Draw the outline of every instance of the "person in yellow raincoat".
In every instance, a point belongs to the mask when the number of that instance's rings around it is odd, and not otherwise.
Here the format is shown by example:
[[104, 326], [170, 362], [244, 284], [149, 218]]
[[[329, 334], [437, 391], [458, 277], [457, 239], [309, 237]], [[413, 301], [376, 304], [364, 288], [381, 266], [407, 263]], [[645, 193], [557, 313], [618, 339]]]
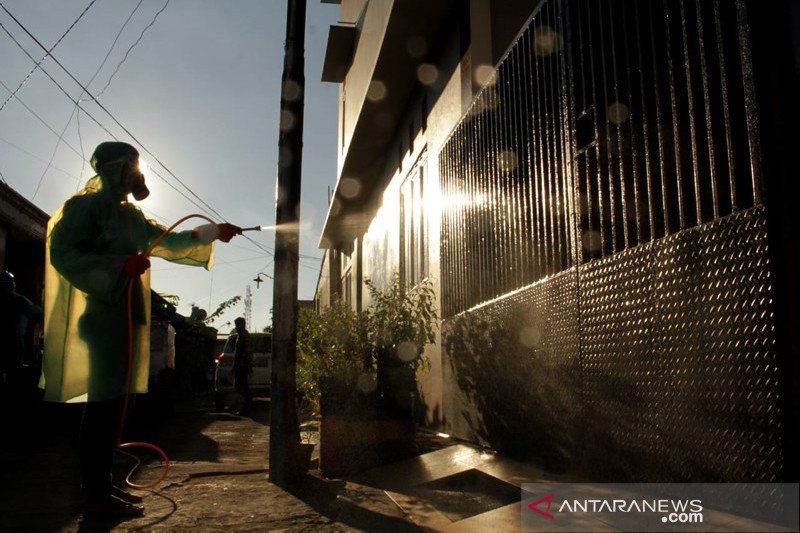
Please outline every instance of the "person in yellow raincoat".
[[[127, 284], [133, 278], [132, 307], [134, 342], [131, 393], [147, 393], [149, 365], [150, 298], [149, 260], [141, 253], [167, 229], [145, 217], [141, 210], [127, 199], [132, 192], [135, 199], [142, 200], [149, 194], [139, 164], [139, 153], [132, 145], [120, 142], [103, 142], [93, 152], [91, 163], [96, 174], [86, 186], [63, 204], [50, 219], [47, 227], [45, 290], [45, 336], [42, 381], [45, 400], [60, 402], [86, 402], [81, 428], [80, 453], [82, 488], [86, 501], [84, 513], [134, 516], [142, 513], [141, 498], [111, 485], [111, 467], [128, 368], [128, 329]], [[213, 244], [201, 241], [193, 231], [172, 232], [153, 250], [152, 255], [183, 264], [210, 268], [213, 264]], [[220, 224], [218, 238], [226, 243], [242, 229], [230, 224]]]

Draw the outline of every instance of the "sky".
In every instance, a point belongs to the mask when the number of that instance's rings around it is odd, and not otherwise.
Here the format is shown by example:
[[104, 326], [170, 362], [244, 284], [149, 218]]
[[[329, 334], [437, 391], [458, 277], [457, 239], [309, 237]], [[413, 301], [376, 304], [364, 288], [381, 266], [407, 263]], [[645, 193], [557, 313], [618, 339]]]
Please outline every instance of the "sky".
[[[94, 174], [87, 160], [98, 143], [114, 139], [94, 119], [119, 139], [136, 145], [153, 171], [145, 173], [151, 196], [139, 204], [148, 216], [168, 226], [189, 213], [206, 213], [244, 227], [274, 224], [281, 78], [283, 65], [286, 12], [284, 0], [0, 0], [3, 6], [46, 48], [51, 48], [71, 25], [75, 24], [36, 71], [28, 77], [35, 64], [1, 27], [0, 30], [0, 105], [25, 80], [23, 87], [0, 109], [0, 174], [11, 187], [47, 213], [52, 213]], [[313, 299], [322, 254], [317, 245], [327, 209], [328, 187], [336, 183], [337, 85], [320, 81], [328, 27], [338, 21], [338, 6], [309, 0], [307, 6], [305, 68], [306, 84], [299, 282], [299, 299]], [[252, 288], [252, 331], [258, 331], [271, 322], [274, 232], [262, 231], [216, 245], [216, 265], [211, 271], [169, 263], [160, 259], [152, 260], [152, 286], [155, 291], [180, 297], [179, 312], [188, 316], [192, 303], [211, 312], [222, 302], [238, 295], [243, 299], [211, 325], [226, 332], [236, 316], [243, 316], [246, 287]], [[46, 52], [1, 8], [0, 23], [37, 62]], [[119, 125], [54, 61], [59, 61], [123, 126]], [[204, 221], [187, 221], [179, 228], [188, 230]], [[76, 111], [74, 100], [80, 100], [81, 110]], [[66, 96], [47, 73], [71, 96]], [[253, 281], [261, 273], [262, 284]]]

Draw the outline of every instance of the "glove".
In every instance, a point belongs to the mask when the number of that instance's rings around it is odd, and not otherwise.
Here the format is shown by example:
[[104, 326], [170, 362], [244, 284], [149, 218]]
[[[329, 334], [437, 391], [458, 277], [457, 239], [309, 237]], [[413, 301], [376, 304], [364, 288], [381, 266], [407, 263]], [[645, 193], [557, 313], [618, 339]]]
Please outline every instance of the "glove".
[[144, 254], [138, 254], [137, 255], [129, 257], [126, 261], [123, 267], [123, 274], [133, 278], [141, 276], [150, 266], [150, 261]]
[[223, 242], [227, 243], [236, 235], [242, 234], [242, 229], [238, 226], [232, 224], [226, 223], [218, 224], [218, 228], [219, 234], [217, 238]]

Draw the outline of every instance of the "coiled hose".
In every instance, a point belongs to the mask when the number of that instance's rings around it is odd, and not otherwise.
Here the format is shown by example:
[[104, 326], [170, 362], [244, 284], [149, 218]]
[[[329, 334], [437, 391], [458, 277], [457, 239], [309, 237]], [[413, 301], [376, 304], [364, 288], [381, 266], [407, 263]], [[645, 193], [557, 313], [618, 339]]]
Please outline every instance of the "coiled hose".
[[[159, 447], [153, 444], [145, 442], [122, 442], [122, 436], [128, 408], [128, 404], [132, 380], [134, 328], [132, 310], [132, 294], [135, 278], [131, 278], [128, 283], [127, 294], [128, 334], [128, 364], [126, 382], [126, 387], [116, 442], [117, 451], [132, 458], [136, 462], [126, 477], [125, 482], [128, 486], [137, 489], [149, 489], [155, 487], [166, 478], [170, 470], [170, 462], [166, 453]], [[130, 448], [147, 448], [160, 455], [164, 463], [163, 471], [160, 477], [154, 482], [150, 484], [140, 484], [133, 482], [131, 478], [141, 465], [139, 458], [125, 450]], [[191, 218], [201, 218], [215, 225], [215, 222], [206, 216], [198, 214], [191, 214], [182, 218], [163, 232], [147, 249], [142, 255], [149, 257], [155, 247], [180, 224]]]

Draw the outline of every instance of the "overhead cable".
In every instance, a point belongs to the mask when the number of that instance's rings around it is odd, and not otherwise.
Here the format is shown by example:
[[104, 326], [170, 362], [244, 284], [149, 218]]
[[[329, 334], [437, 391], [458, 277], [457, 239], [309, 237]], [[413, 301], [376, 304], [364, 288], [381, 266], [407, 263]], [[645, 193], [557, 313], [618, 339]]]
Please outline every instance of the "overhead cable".
[[[48, 163], [45, 159], [38, 156], [13, 143], [2, 137], [0, 137], [0, 141], [25, 154], [34, 159], [39, 161], [43, 163]], [[80, 182], [80, 178], [69, 172], [56, 166], [51, 166], [56, 170], [79, 182]]]
[[[155, 23], [158, 17], [167, 7], [170, 1], [171, 0], [166, 0], [164, 5], [154, 16], [150, 22], [142, 31], [134, 43], [129, 47], [121, 61], [117, 65], [114, 71], [109, 78], [105, 85], [94, 97], [97, 98], [103, 94], [110, 85], [114, 77], [119, 71], [122, 65], [127, 59], [133, 48], [139, 44], [143, 37], [145, 32]], [[142, 1], [140, 1], [136, 9], [141, 5]]]
[[[72, 121], [73, 116], [77, 115], [76, 125], [81, 149], [81, 178], [85, 167], [85, 153], [83, 149], [82, 138], [80, 128], [80, 106], [76, 103], [69, 118], [57, 140], [49, 162], [41, 175], [31, 200], [32, 202], [38, 193], [44, 178], [51, 166], [60, 144], [67, 129]], [[143, 1], [141, 0], [139, 2], [122, 25], [104, 58], [87, 84], [88, 87], [95, 79], [106, 62], [123, 31]], [[77, 100], [80, 101], [84, 93], [80, 94]], [[76, 187], [76, 192], [80, 185], [80, 180]], [[48, 52], [52, 52], [54, 47]], [[38, 63], [35, 68], [38, 68]]]
[[[39, 68], [61, 91], [69, 100], [75, 104], [99, 127], [115, 140], [120, 139], [101, 123], [67, 92], [59, 82], [54, 79], [44, 67]], [[217, 213], [202, 206], [190, 198], [183, 192], [165, 178], [151, 166], [150, 171], [163, 180], [166, 184], [177, 192], [191, 203], [209, 215], [224, 218]], [[0, 27], [30, 59], [34, 59], [27, 51], [13, 36], [0, 21]], [[26, 106], [37, 117], [57, 136], [60, 135], [42, 120], [42, 119]], [[175, 176], [170, 172], [189, 192], [196, 196], [192, 191]], [[74, 147], [68, 145], [76, 154], [81, 155]], [[22, 103], [17, 94], [16, 98]], [[4, 7], [0, 2], [0, 7]], [[64, 67], [59, 65], [63, 70]], [[208, 205], [204, 201], [203, 204]]]
[[26, 77], [22, 80], [18, 86], [6, 99], [0, 106], [0, 112], [6, 105], [27, 82], [39, 67], [40, 65], [60, 43], [75, 26], [96, 1], [97, 0], [92, 0], [77, 18], [67, 29], [50, 49], [45, 51], [46, 53], [42, 59], [35, 63], [34, 67], [29, 72]]
[[[96, 98], [93, 98], [94, 103], [111, 118], [114, 123], [118, 126], [170, 175], [177, 181], [193, 196], [205, 206], [212, 213], [221, 220], [226, 220], [223, 216], [211, 206], [201, 198], [176, 175], [127, 128]], [[43, 44], [0, 2], [0, 6], [29, 37], [41, 48], [46, 50]], [[91, 96], [91, 92], [56, 58], [54, 54], [49, 55], [57, 65], [85, 92]], [[13, 37], [4, 26], [0, 23], [4, 30], [27, 55], [32, 58], [28, 52]], [[105, 131], [113, 136], [109, 131], [84, 109], [83, 109], [86, 114]], [[48, 77], [61, 88], [64, 93], [75, 103], [75, 101], [48, 73]], [[46, 73], [45, 69], [41, 67], [42, 71]]]
[[[40, 116], [32, 109], [21, 99], [19, 95], [15, 95], [16, 100], [30, 113], [42, 123], [47, 129], [51, 131], [54, 135], [59, 136], [59, 134]], [[70, 144], [65, 141], [64, 142], [74, 153], [80, 157], [81, 153], [75, 148]], [[0, 85], [5, 89], [11, 93], [11, 89], [0, 79]], [[0, 21], [0, 26], [8, 35], [8, 32]]]

